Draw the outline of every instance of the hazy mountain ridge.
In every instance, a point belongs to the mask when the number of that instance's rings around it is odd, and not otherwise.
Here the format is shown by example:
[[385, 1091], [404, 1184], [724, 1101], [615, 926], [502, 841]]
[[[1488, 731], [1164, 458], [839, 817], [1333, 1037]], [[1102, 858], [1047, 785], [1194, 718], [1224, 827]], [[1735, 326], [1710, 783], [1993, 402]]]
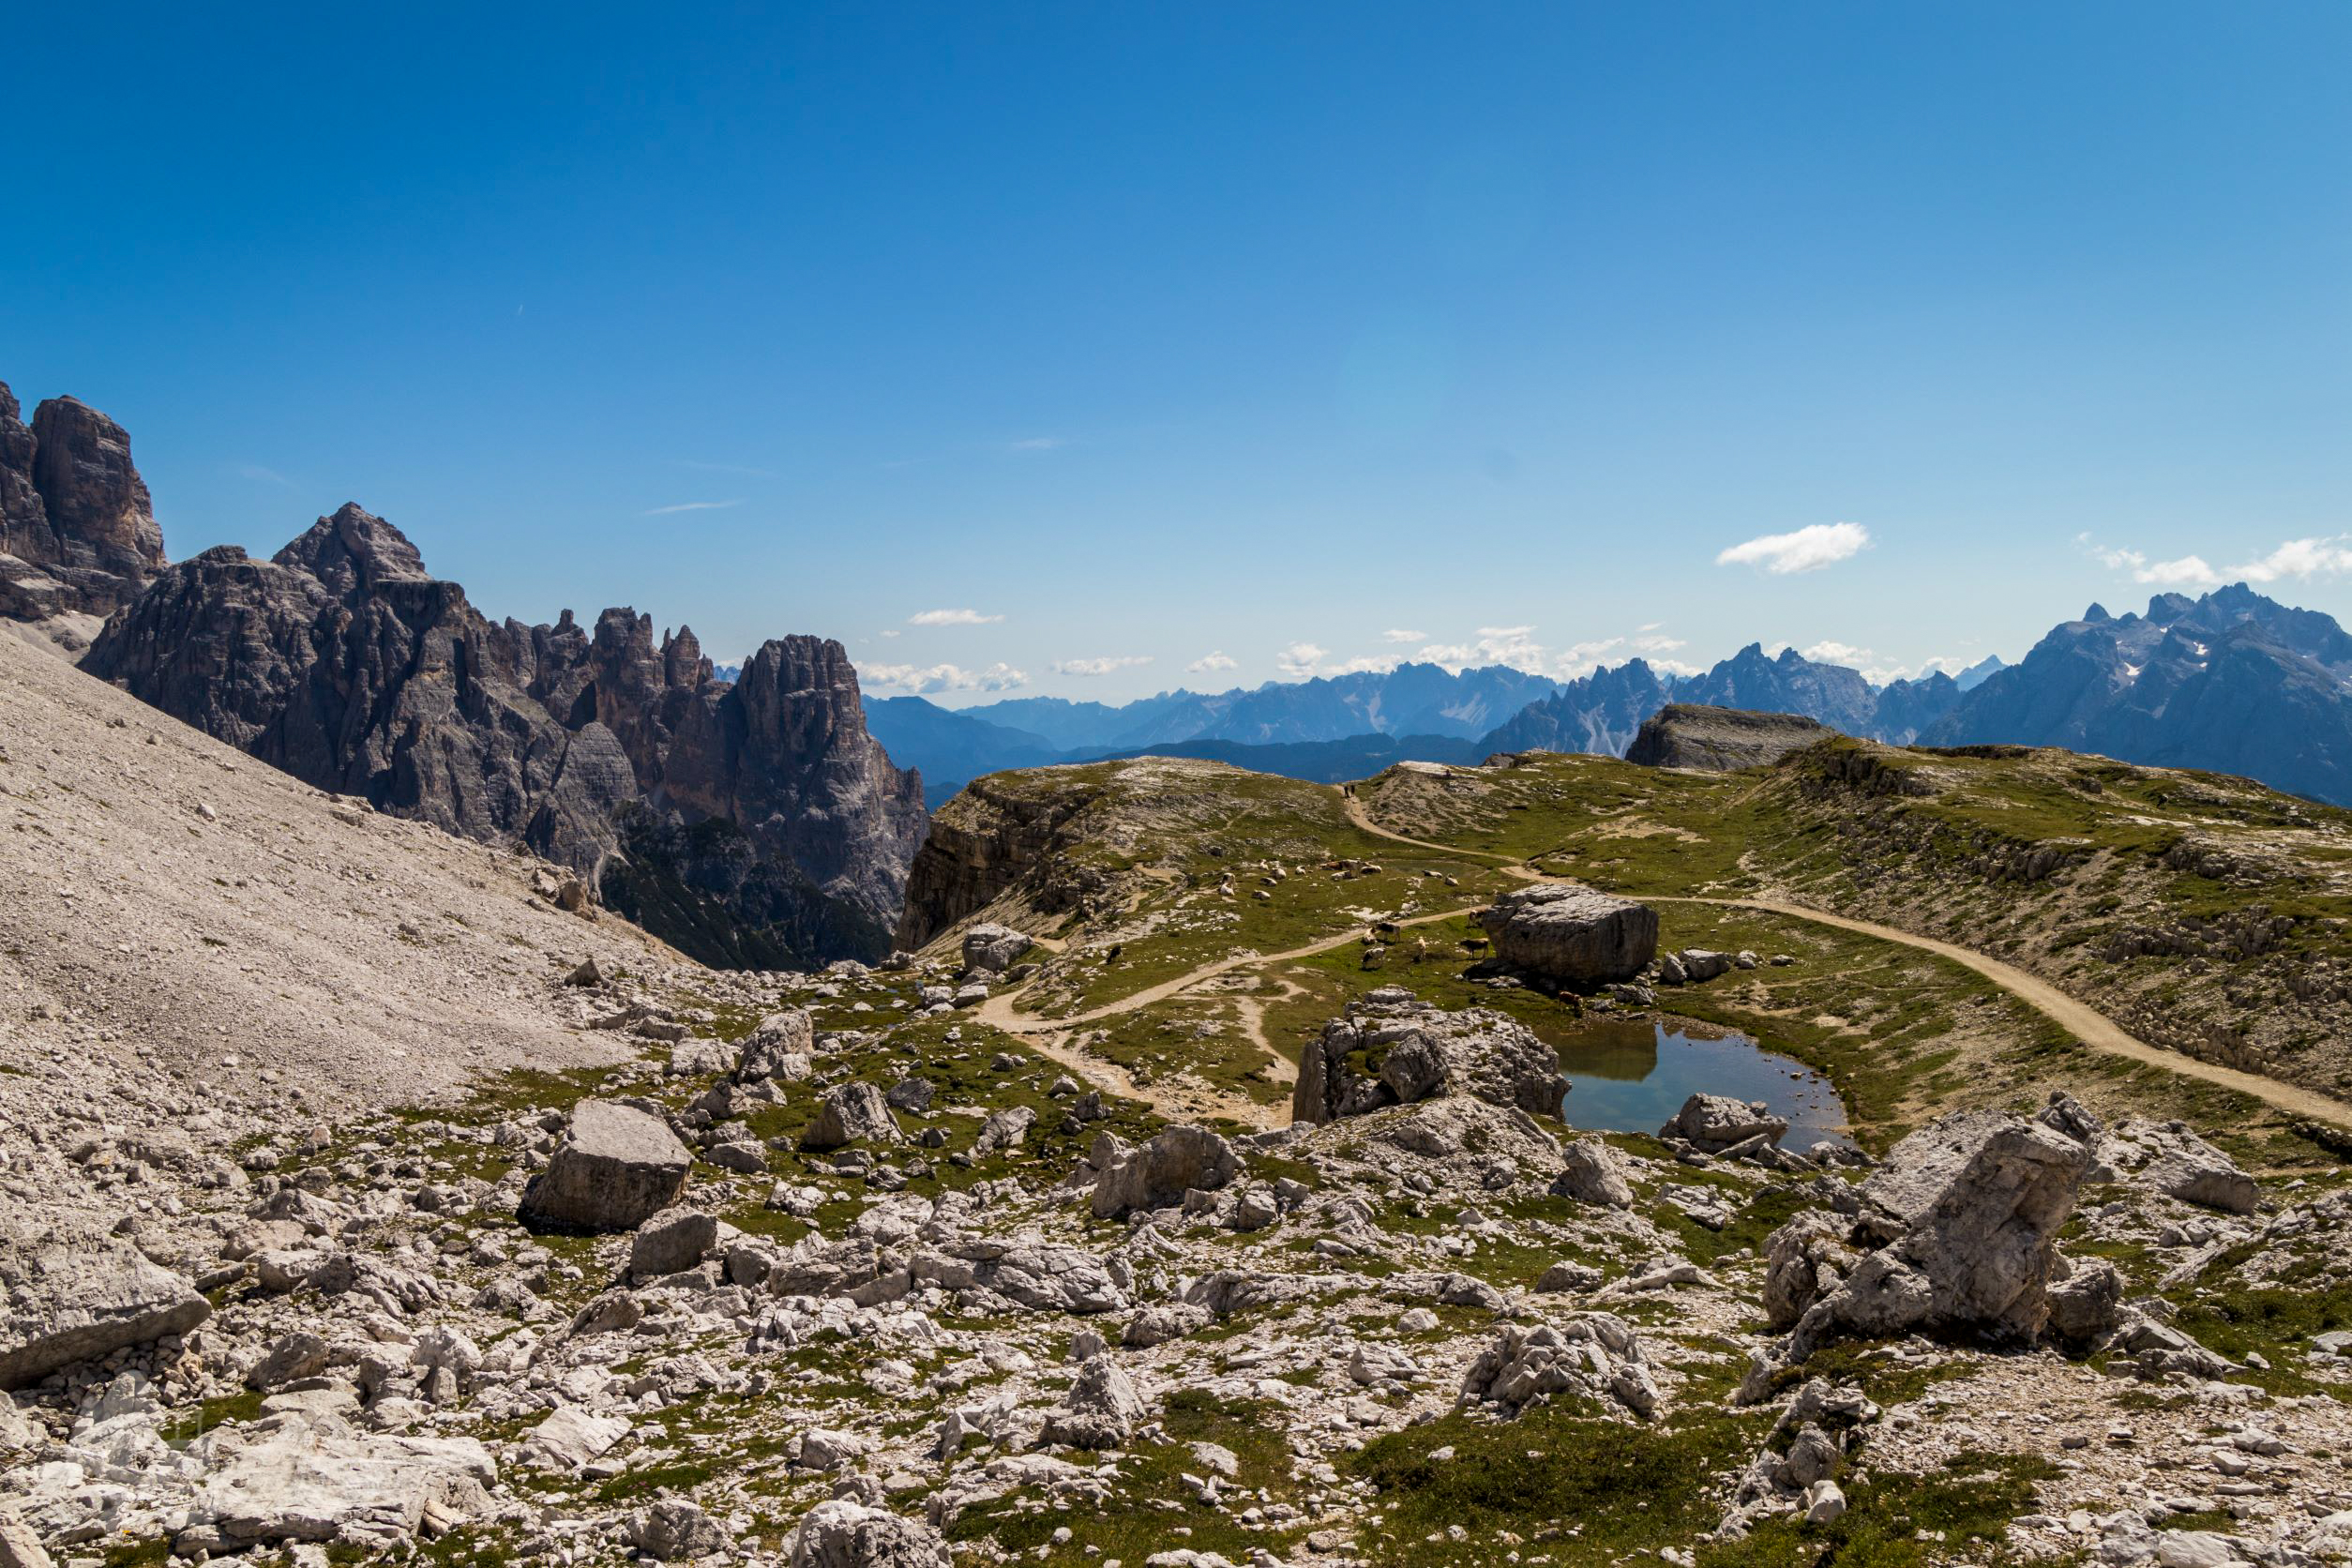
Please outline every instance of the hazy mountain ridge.
[[[934, 808], [954, 792], [944, 787], [995, 768], [1091, 761], [1154, 749], [1328, 783], [1356, 756], [1373, 768], [1402, 760], [1457, 762], [1498, 752], [1549, 750], [1622, 756], [1644, 721], [1671, 701], [1808, 717], [1857, 737], [1896, 745], [2027, 744], [2089, 751], [2133, 762], [2234, 773], [2329, 803], [2352, 803], [2352, 636], [2326, 613], [2283, 605], [2240, 583], [2202, 596], [2157, 595], [2145, 614], [2112, 615], [2100, 605], [2053, 629], [2015, 666], [1990, 656], [1955, 676], [1940, 671], [1875, 686], [1858, 671], [1752, 643], [1696, 676], [1662, 671], [1638, 658], [1566, 681], [1519, 677], [1549, 689], [1484, 732], [1467, 730], [1466, 718], [1511, 689], [1510, 670], [1447, 672], [1428, 665], [1210, 696], [1166, 692], [1124, 708], [1033, 698], [964, 710], [957, 717], [985, 728], [917, 727], [915, 709], [898, 709], [876, 730], [894, 754], [933, 781]], [[1087, 734], [1118, 738], [1038, 755], [1033, 743]], [[987, 716], [1018, 715], [1050, 720], [1023, 734]]]

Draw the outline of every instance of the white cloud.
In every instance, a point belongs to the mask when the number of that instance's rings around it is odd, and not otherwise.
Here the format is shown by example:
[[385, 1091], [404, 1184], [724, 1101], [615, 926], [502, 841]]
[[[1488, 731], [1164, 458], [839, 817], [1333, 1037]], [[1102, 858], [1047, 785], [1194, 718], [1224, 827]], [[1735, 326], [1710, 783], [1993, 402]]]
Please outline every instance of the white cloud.
[[2134, 582], [2166, 588], [2209, 588], [2235, 581], [2264, 584], [2352, 572], [2352, 535], [2287, 540], [2259, 558], [2216, 568], [2199, 554], [2192, 553], [2169, 560], [2150, 561], [2144, 551], [2125, 547], [2101, 546], [2085, 533], [2075, 542], [2107, 569], [2127, 572]]
[[1327, 650], [1308, 641], [1295, 641], [1286, 647], [1276, 657], [1276, 668], [1284, 676], [1295, 680], [1308, 679], [1314, 676], [1321, 660], [1327, 656]]
[[1239, 667], [1239, 661], [1220, 651], [1214, 651], [1188, 664], [1185, 668], [1188, 673], [1205, 673], [1234, 670]]
[[1403, 629], [1389, 629], [1382, 634], [1383, 641], [1393, 643], [1409, 644], [1426, 641], [1429, 634], [1425, 631]]
[[651, 517], [706, 510], [725, 509], [742, 505], [741, 497], [719, 501], [701, 501], [675, 504], [646, 509], [641, 516]]
[[1025, 672], [1001, 662], [978, 671], [968, 671], [949, 662], [923, 668], [911, 665], [875, 664], [863, 667], [858, 672], [865, 683], [877, 688], [891, 687], [915, 694], [943, 691], [1001, 691], [1026, 686], [1029, 678]]
[[1757, 565], [1772, 575], [1785, 575], [1817, 569], [1851, 557], [1870, 545], [1870, 535], [1863, 525], [1846, 521], [1824, 524], [1811, 524], [1789, 533], [1760, 536], [1721, 550], [1715, 564]]
[[257, 463], [241, 463], [234, 466], [234, 473], [246, 479], [273, 484], [287, 488], [297, 488], [292, 479], [273, 469]]
[[1706, 673], [1705, 667], [1676, 659], [1660, 657], [1648, 660], [1653, 669], [1682, 677], [1695, 677]]
[[908, 617], [908, 625], [924, 626], [975, 626], [1002, 622], [1005, 617], [1002, 614], [985, 614], [969, 608], [932, 610], [922, 611]]
[[1802, 656], [1813, 662], [1858, 668], [1872, 656], [1872, 650], [1832, 640], [1825, 640], [1800, 650]]
[[1643, 634], [1633, 639], [1631, 645], [1635, 651], [1644, 654], [1660, 654], [1673, 651], [1686, 645], [1686, 641], [1655, 631], [1656, 624], [1641, 628]]
[[1341, 675], [1356, 673], [1385, 673], [1395, 669], [1400, 661], [1396, 656], [1362, 656], [1337, 664], [1325, 666], [1320, 672], [1326, 675]]
[[2284, 577], [2306, 578], [2318, 574], [2336, 575], [2352, 569], [2352, 549], [2345, 548], [2352, 535], [2339, 535], [2329, 539], [2311, 538], [2288, 541], [2258, 560], [2228, 568], [2227, 576], [2250, 582], [2271, 583]]
[[1120, 656], [1072, 659], [1057, 661], [1050, 667], [1056, 673], [1084, 677], [1096, 677], [1108, 674], [1120, 670], [1153, 663], [1153, 656]]
[[1545, 649], [1533, 639], [1534, 626], [1479, 627], [1473, 640], [1465, 643], [1425, 645], [1417, 655], [1422, 660], [1444, 666], [1457, 672], [1465, 668], [1504, 665], [1532, 671], [1543, 668]]
[[1016, 440], [1006, 443], [1006, 450], [1018, 452], [1038, 452], [1057, 449], [1066, 445], [1065, 439], [1058, 436], [1041, 436]]

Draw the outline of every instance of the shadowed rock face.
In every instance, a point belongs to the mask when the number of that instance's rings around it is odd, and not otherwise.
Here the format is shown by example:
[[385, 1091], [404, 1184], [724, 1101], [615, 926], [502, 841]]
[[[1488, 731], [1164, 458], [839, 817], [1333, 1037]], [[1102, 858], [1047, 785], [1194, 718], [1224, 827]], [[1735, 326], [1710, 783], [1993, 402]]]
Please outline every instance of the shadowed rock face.
[[163, 543], [145, 486], [132, 463], [128, 434], [108, 416], [68, 396], [41, 402], [29, 427], [21, 419], [18, 400], [0, 384], [0, 555], [14, 559], [0, 565], [0, 615], [40, 622], [61, 614], [106, 614], [135, 596], [163, 563]]
[[1627, 761], [1651, 766], [1726, 771], [1772, 764], [1792, 751], [1834, 735], [1836, 731], [1802, 716], [1676, 703], [1668, 705], [1645, 721], [1625, 755]]
[[[594, 879], [627, 882], [626, 912], [710, 962], [808, 962], [884, 952], [923, 822], [919, 780], [896, 769], [865, 731], [856, 678], [839, 644], [807, 636], [770, 641], [747, 663], [741, 684], [717, 682], [688, 628], [656, 644], [650, 617], [609, 609], [589, 633], [566, 611], [552, 626], [488, 620], [457, 584], [431, 578], [413, 544], [392, 524], [349, 504], [263, 563], [224, 546], [164, 571], [142, 598], [109, 623], [82, 663], [86, 671], [308, 782], [488, 843], [521, 843]], [[713, 943], [702, 937], [725, 930], [758, 939]]]

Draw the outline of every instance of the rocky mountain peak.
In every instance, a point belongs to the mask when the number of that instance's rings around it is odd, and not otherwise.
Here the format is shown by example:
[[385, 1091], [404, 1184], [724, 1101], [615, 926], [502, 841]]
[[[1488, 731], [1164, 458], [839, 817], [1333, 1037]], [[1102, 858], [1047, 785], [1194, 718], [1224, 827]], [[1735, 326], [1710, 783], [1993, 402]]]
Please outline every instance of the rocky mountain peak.
[[690, 627], [682, 624], [674, 634], [665, 637], [661, 649], [666, 685], [672, 688], [693, 689], [713, 679], [714, 668], [711, 661], [702, 655], [701, 644]]
[[128, 436], [111, 417], [68, 396], [42, 401], [28, 427], [20, 417], [20, 404], [12, 392], [0, 385], [0, 556], [12, 559], [0, 572], [0, 616], [52, 625], [75, 647], [83, 634], [70, 625], [74, 617], [101, 617], [135, 596], [164, 563], [163, 543], [145, 484], [131, 461]]
[[319, 519], [309, 530], [283, 548], [274, 558], [277, 564], [299, 569], [316, 579], [339, 597], [346, 598], [394, 582], [431, 580], [416, 548], [396, 526], [354, 503], [346, 503], [331, 516]]

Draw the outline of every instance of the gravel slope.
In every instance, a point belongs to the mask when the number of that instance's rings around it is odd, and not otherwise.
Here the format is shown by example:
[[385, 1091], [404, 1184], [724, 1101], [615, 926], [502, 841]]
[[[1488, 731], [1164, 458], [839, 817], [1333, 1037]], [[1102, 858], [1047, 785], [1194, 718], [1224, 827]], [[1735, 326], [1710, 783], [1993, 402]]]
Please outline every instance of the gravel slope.
[[0, 637], [0, 1170], [23, 1203], [0, 1205], [36, 1229], [59, 1222], [72, 1206], [69, 1191], [29, 1179], [49, 1134], [135, 1106], [180, 1103], [223, 1111], [227, 1127], [196, 1138], [202, 1144], [278, 1117], [330, 1121], [356, 1109], [445, 1098], [471, 1075], [523, 1063], [558, 1067], [614, 1057], [609, 1039], [572, 1028], [550, 1003], [550, 981], [589, 954], [644, 972], [678, 964], [678, 957], [624, 922], [565, 914], [532, 895], [538, 862], [471, 844], [313, 790], [249, 759], [16, 639]]

